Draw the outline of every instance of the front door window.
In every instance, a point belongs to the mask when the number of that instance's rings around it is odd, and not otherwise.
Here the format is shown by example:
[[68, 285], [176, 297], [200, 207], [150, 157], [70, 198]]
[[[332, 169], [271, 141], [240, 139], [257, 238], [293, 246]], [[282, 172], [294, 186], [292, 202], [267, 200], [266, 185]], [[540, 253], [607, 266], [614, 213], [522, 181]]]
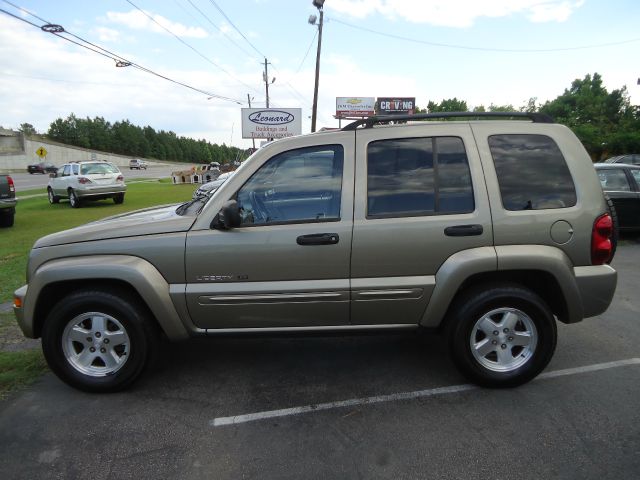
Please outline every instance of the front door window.
[[342, 145], [328, 145], [328, 146], [305, 148], [288, 151], [275, 156], [263, 165], [245, 184], [237, 193], [237, 200], [241, 210], [243, 226], [336, 221], [340, 220], [341, 191], [344, 154]]

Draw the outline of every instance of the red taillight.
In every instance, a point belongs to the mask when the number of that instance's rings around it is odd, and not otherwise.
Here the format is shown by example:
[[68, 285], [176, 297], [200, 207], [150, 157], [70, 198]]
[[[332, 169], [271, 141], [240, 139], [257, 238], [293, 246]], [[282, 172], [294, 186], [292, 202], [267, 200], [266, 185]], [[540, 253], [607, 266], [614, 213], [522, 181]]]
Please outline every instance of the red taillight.
[[15, 187], [13, 179], [12, 180], [11, 176], [7, 176], [7, 179], [9, 187], [9, 191], [11, 192], [15, 192]]
[[123, 175], [119, 175], [116, 180], [116, 181], [120, 182], [124, 181], [124, 179]]
[[605, 263], [610, 259], [612, 252], [612, 245], [611, 238], [613, 234], [613, 222], [611, 216], [607, 213], [599, 217], [594, 223], [592, 232], [591, 255], [591, 261], [593, 265], [601, 265]]
[[81, 184], [87, 184], [92, 183], [91, 180], [85, 177], [78, 177], [78, 182]]

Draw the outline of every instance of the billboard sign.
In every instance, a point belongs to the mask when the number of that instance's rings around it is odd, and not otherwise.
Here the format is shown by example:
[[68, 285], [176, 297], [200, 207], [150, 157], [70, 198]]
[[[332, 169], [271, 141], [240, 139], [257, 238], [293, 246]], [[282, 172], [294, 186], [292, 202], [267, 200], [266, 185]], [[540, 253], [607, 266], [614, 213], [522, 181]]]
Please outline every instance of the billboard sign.
[[280, 108], [276, 109], [258, 108], [242, 108], [242, 138], [249, 139], [276, 139], [294, 136], [302, 134], [302, 114], [300, 108]]
[[378, 104], [379, 105], [378, 112], [379, 115], [408, 114], [415, 114], [415, 97], [378, 97]]
[[355, 117], [362, 117], [374, 115], [375, 105], [375, 97], [336, 97], [336, 118]]

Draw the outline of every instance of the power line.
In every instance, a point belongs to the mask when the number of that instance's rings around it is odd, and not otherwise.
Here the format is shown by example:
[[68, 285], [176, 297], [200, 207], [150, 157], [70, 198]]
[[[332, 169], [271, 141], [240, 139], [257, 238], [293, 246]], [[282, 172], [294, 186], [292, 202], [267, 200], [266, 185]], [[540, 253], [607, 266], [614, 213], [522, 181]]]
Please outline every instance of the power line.
[[210, 0], [210, 2], [223, 16], [229, 23], [242, 37], [262, 58], [268, 57], [265, 55], [256, 48], [243, 33], [231, 20], [226, 14], [217, 4], [214, 0]]
[[193, 8], [199, 12], [207, 21], [223, 35], [232, 43], [239, 49], [249, 57], [252, 58], [256, 58], [242, 47], [239, 44], [212, 21], [209, 16], [208, 16], [194, 4], [191, 0], [187, 0], [189, 4], [191, 4]]
[[[165, 80], [192, 90], [210, 97], [233, 102], [239, 104], [243, 103], [235, 99], [210, 92], [187, 84], [163, 75], [118, 55], [88, 41], [70, 32], [68, 32], [62, 27], [58, 25], [54, 25], [29, 11], [21, 7], [17, 6], [6, 0], [2, 0], [6, 3], [44, 22], [46, 25], [39, 25], [0, 8], [0, 12], [4, 13], [18, 20], [22, 21], [43, 31], [51, 33], [61, 39], [69, 42], [105, 57], [116, 62], [116, 66], [130, 66], [151, 74]], [[63, 34], [68, 34], [81, 41], [79, 42], [64, 36]], [[54, 30], [46, 30], [45, 27], [58, 27]]]
[[388, 38], [437, 47], [477, 51], [505, 53], [547, 53], [580, 50], [616, 46], [640, 41], [640, 38], [631, 39], [622, 41], [580, 46], [543, 49], [512, 49], [485, 47], [477, 47], [465, 45], [449, 44], [429, 41], [397, 35], [375, 30], [365, 27], [354, 25], [335, 18], [330, 18], [330, 21], [352, 28]]
[[126, 0], [127, 2], [142, 13], [148, 18], [167, 32], [177, 39], [177, 40], [190, 49], [206, 61], [213, 65], [232, 78], [244, 86], [252, 90], [257, 92], [257, 90], [234, 76], [221, 66], [216, 63], [207, 57], [194, 47], [185, 41], [179, 36], [161, 24], [146, 12], [133, 3], [131, 0]]

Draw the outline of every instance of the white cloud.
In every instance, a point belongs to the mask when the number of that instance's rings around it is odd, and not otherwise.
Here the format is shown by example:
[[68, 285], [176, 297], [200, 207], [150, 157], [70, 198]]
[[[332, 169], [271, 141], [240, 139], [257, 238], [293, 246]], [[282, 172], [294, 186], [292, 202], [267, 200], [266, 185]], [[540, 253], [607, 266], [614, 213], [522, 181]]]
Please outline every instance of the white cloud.
[[97, 34], [100, 41], [109, 42], [117, 42], [120, 38], [120, 33], [119, 31], [104, 27], [97, 27], [94, 29], [94, 33]]
[[584, 0], [492, 0], [488, 1], [470, 0], [332, 0], [331, 4], [326, 6], [328, 11], [341, 13], [358, 18], [362, 18], [378, 13], [390, 19], [400, 18], [413, 23], [424, 23], [433, 25], [464, 28], [472, 26], [477, 19], [483, 17], [503, 17], [515, 14], [523, 14], [533, 22], [566, 21], [575, 10], [583, 5]]
[[[126, 13], [118, 12], [107, 12], [107, 19], [111, 22], [127, 26], [132, 29], [149, 31], [166, 34], [167, 32], [164, 27], [180, 37], [203, 38], [208, 37], [208, 33], [201, 27], [189, 27], [180, 23], [174, 22], [160, 15], [149, 12], [144, 12], [148, 14], [146, 15], [142, 12], [138, 10], [132, 10]], [[147, 15], [151, 16], [155, 22], [150, 19]]]

